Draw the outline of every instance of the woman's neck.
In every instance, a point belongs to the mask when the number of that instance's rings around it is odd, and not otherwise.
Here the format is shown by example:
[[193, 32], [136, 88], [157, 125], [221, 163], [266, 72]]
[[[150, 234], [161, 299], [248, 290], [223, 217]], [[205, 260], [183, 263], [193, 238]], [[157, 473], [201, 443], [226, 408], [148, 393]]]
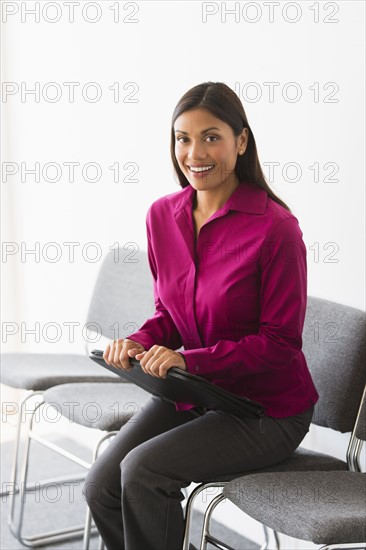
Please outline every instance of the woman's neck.
[[238, 180], [232, 185], [225, 187], [224, 192], [222, 189], [218, 189], [207, 190], [201, 191], [197, 190], [193, 201], [193, 210], [197, 213], [204, 217], [209, 217], [218, 210], [224, 205], [235, 190], [239, 184]]

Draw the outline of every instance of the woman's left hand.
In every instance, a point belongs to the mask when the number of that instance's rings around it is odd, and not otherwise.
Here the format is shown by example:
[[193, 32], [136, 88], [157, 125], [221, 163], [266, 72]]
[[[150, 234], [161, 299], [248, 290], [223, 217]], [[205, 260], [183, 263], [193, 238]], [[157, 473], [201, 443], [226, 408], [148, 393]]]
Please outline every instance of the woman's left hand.
[[173, 367], [178, 367], [183, 370], [187, 370], [185, 360], [181, 354], [163, 346], [155, 345], [148, 350], [135, 355], [135, 357], [140, 363], [142, 370], [146, 373], [156, 377], [165, 378], [168, 370]]

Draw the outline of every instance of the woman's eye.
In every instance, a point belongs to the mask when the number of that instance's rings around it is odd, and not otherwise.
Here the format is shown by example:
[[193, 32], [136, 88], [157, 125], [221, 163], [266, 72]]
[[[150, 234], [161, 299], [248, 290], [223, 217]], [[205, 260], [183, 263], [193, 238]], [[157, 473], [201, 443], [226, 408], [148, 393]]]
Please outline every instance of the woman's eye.
[[[182, 136], [177, 138], [177, 142], [182, 143], [186, 143], [181, 141], [182, 140], [186, 140], [187, 138]], [[209, 138], [212, 139], [216, 140], [218, 139], [217, 136], [207, 136], [206, 140], [207, 139]]]

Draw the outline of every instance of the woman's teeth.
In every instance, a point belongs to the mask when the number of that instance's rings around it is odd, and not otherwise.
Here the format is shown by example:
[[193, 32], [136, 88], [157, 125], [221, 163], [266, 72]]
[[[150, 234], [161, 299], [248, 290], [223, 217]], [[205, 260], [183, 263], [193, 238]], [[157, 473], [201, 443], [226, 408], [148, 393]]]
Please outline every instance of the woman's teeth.
[[189, 167], [191, 171], [196, 172], [200, 172], [207, 171], [212, 169], [214, 165], [209, 165], [211, 166], [201, 167]]

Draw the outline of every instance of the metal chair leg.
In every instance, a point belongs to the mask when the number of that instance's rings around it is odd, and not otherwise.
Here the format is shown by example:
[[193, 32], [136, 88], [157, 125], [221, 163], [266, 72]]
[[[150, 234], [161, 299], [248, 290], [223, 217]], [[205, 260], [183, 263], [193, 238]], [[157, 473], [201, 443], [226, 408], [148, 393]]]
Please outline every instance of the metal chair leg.
[[[21, 432], [23, 421], [23, 416], [28, 400], [37, 395], [40, 395], [44, 392], [38, 391], [39, 392], [29, 391], [20, 403], [20, 407], [18, 420], [16, 430], [15, 444], [14, 449], [10, 480], [11, 489], [3, 492], [1, 496], [10, 496], [10, 508], [8, 520], [9, 524], [12, 523], [12, 519], [14, 514], [15, 498], [15, 494], [19, 493], [18, 482], [18, 476], [19, 456], [20, 448]], [[34, 415], [34, 408], [32, 412]]]
[[263, 528], [265, 539], [265, 540], [263, 544], [260, 549], [261, 550], [266, 550], [268, 549], [269, 539], [269, 532], [268, 528], [264, 525], [263, 524]]
[[[200, 550], [206, 550], [208, 542], [216, 547], [223, 550], [235, 550], [223, 541], [221, 541], [212, 535], [209, 530], [212, 514], [214, 510], [225, 498], [221, 493], [211, 500], [205, 511], [200, 546]], [[189, 550], [189, 546], [190, 526], [194, 502], [199, 494], [210, 487], [219, 487], [223, 488], [227, 482], [211, 482], [213, 483], [202, 484], [196, 487], [192, 492], [188, 500], [186, 508], [185, 533], [184, 535], [183, 550]], [[261, 548], [261, 550], [267, 550], [269, 543], [269, 535], [271, 531], [274, 537], [275, 545], [275, 550], [280, 550], [280, 543], [278, 533], [263, 525], [265, 540], [264, 544]]]
[[269, 543], [270, 539], [269, 534], [272, 533], [274, 538], [274, 541], [275, 545], [274, 550], [280, 550], [280, 543], [279, 536], [277, 532], [267, 527], [266, 525], [262, 524], [265, 536], [265, 541], [263, 545], [261, 546], [260, 550], [267, 550], [268, 548]]
[[211, 517], [214, 510], [217, 506], [219, 504], [227, 498], [222, 494], [220, 494], [213, 498], [207, 507], [204, 518], [202, 533], [200, 545], [200, 550], [207, 550], [207, 543], [209, 542], [213, 544], [217, 547], [224, 550], [235, 550], [224, 542], [217, 539], [210, 534], [209, 529]]
[[[20, 484], [19, 488], [20, 504], [20, 508], [18, 520], [16, 525], [14, 519], [14, 507], [12, 511], [12, 520], [10, 525], [10, 529], [14, 536], [24, 545], [30, 547], [35, 547], [54, 542], [58, 542], [72, 539], [78, 536], [82, 536], [84, 532], [84, 525], [80, 525], [36, 535], [28, 537], [22, 535], [23, 520], [27, 489], [28, 488], [27, 481], [29, 459], [28, 461], [31, 440], [34, 439], [46, 446], [59, 452], [64, 450], [63, 449], [39, 436], [36, 436], [33, 432], [33, 425], [36, 411], [45, 403], [43, 402], [38, 404], [34, 409], [30, 423], [30, 427], [28, 431], [25, 446], [21, 475], [19, 480]], [[90, 467], [90, 464], [89, 464], [66, 451], [59, 453], [86, 468]], [[68, 480], [63, 479], [64, 482]]]
[[92, 518], [90, 508], [87, 506], [85, 522], [83, 538], [83, 550], [88, 550], [89, 548], [90, 538], [91, 532]]
[[[44, 392], [36, 392], [30, 391], [21, 402], [16, 434], [11, 476], [11, 485], [12, 489], [2, 492], [0, 496], [9, 496], [10, 508], [8, 522], [10, 530], [15, 537], [22, 542], [23, 538], [21, 534], [26, 492], [39, 490], [50, 484], [55, 482], [64, 483], [83, 479], [86, 476], [80, 476], [80, 474], [56, 477], [31, 483], [27, 483], [28, 464], [29, 449], [31, 433], [36, 414], [40, 407], [44, 404], [43, 400], [37, 403], [30, 412], [31, 416], [29, 420], [25, 436], [25, 448], [23, 452], [22, 470], [20, 476], [18, 471], [20, 468], [20, 445], [24, 412], [29, 400], [38, 395], [42, 395]], [[20, 513], [17, 525], [15, 522], [15, 508], [17, 495], [20, 500]], [[24, 544], [27, 544], [26, 539], [24, 539]]]
[[191, 493], [187, 501], [185, 509], [185, 525], [183, 545], [183, 550], [189, 550], [191, 519], [192, 521], [193, 506], [196, 499], [200, 493], [211, 487], [223, 487], [227, 482], [211, 482], [207, 483], [203, 483], [197, 486]]
[[185, 511], [185, 526], [184, 535], [183, 546], [182, 550], [189, 550], [190, 529], [194, 502], [197, 496], [204, 490], [205, 486], [202, 484], [193, 489], [187, 501]]

